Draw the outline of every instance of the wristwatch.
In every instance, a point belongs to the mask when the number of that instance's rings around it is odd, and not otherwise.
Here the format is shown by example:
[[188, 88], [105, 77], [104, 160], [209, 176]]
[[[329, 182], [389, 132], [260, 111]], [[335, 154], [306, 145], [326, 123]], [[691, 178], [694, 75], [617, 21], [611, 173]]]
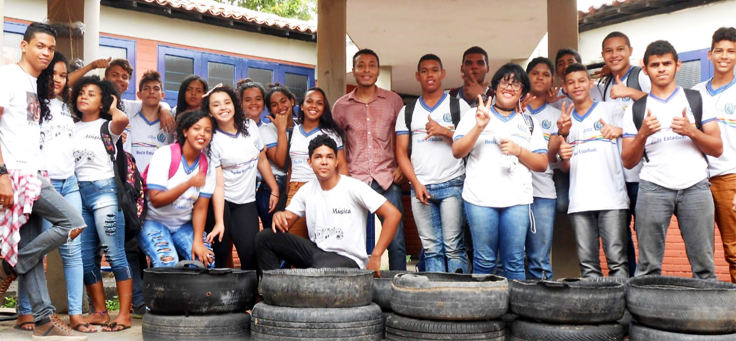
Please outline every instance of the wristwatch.
[[0, 165], [0, 176], [3, 175], [8, 174], [8, 172], [5, 164], [1, 164], [3, 165]]

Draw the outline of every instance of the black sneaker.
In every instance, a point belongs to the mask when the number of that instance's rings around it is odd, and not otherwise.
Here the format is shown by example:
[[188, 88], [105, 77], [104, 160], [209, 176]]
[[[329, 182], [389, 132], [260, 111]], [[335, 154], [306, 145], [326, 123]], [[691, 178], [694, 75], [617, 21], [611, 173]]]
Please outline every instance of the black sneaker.
[[134, 307], [132, 308], [132, 312], [131, 317], [137, 319], [142, 319], [144, 314], [146, 314], [148, 309], [147, 308], [145, 305], [140, 305], [142, 306]]

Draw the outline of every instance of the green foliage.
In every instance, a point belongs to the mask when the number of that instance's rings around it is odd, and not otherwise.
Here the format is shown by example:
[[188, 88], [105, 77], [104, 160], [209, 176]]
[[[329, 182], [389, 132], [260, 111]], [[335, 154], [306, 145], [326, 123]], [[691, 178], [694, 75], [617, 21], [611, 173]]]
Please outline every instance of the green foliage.
[[112, 298], [114, 299], [106, 300], [106, 310], [111, 311], [119, 311], [120, 309], [120, 303], [117, 296], [116, 296]]
[[1, 307], [4, 308], [16, 308], [17, 304], [17, 298], [15, 297], [4, 297], [3, 303]]
[[317, 0], [214, 0], [218, 2], [229, 4], [265, 13], [269, 13], [288, 18], [293, 18], [303, 20], [310, 20], [315, 13], [316, 15], [316, 4]]

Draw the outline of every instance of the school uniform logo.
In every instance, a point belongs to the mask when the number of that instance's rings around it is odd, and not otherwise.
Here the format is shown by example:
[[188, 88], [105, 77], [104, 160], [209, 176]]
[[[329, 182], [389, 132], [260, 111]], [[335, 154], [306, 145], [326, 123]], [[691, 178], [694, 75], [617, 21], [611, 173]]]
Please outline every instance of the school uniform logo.
[[596, 131], [600, 131], [601, 130], [603, 126], [601, 122], [599, 121], [601, 120], [599, 120], [594, 123], [594, 128]]
[[517, 125], [518, 130], [524, 132], [528, 131], [528, 127], [524, 124], [521, 124], [521, 123]]
[[157, 141], [161, 143], [165, 142], [165, 135], [163, 133], [159, 133], [157, 136]]
[[451, 114], [449, 113], [447, 113], [443, 115], [443, 118], [444, 122], [449, 122], [447, 123], [451, 122]]
[[731, 115], [736, 111], [736, 105], [733, 103], [727, 103], [724, 108], [725, 113]]
[[545, 129], [550, 129], [551, 127], [551, 121], [546, 119], [542, 121], [542, 127]]

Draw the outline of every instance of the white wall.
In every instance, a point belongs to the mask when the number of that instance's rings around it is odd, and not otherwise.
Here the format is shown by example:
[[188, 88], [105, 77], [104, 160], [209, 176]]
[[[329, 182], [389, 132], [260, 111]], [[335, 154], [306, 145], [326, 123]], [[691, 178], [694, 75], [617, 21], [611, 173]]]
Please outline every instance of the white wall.
[[[285, 61], [316, 65], [316, 42], [308, 42], [233, 29], [178, 19], [173, 19], [162, 16], [102, 6], [100, 12], [100, 25], [99, 32], [136, 38], [147, 39], [195, 47]], [[34, 21], [42, 21], [47, 17], [46, 0], [5, 0], [5, 17]]]
[[669, 40], [679, 53], [702, 49], [710, 47], [712, 35], [717, 28], [724, 26], [736, 26], [736, 0], [730, 0], [700, 7], [692, 8], [676, 12], [638, 19], [587, 31], [580, 34], [579, 43], [579, 51], [585, 64], [603, 62], [601, 55], [601, 46], [603, 38], [612, 31], [621, 31], [630, 38], [633, 49], [632, 63], [637, 63], [642, 58], [648, 44], [657, 40]]

